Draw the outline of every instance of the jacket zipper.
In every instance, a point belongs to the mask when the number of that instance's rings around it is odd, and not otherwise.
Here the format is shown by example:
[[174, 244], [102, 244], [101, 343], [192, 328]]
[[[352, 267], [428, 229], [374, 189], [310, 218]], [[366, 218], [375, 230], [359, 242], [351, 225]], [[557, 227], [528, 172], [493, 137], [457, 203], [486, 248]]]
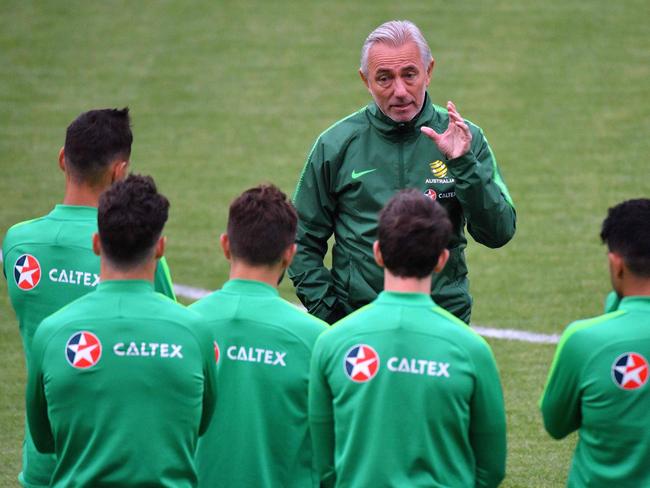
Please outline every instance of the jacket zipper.
[[399, 178], [398, 182], [400, 190], [405, 188], [405, 173], [404, 169], [403, 150], [403, 145], [404, 145], [403, 141], [400, 141], [399, 146], [398, 154]]

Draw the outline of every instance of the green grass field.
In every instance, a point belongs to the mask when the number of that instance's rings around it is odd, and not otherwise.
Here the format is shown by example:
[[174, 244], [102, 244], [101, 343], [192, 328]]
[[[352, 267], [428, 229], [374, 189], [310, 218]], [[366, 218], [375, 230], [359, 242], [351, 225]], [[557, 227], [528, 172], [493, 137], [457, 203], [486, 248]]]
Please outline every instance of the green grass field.
[[[391, 18], [410, 18], [422, 28], [437, 61], [429, 94], [439, 105], [454, 99], [462, 115], [483, 127], [497, 156], [518, 211], [518, 231], [512, 243], [500, 250], [489, 250], [470, 242], [468, 257], [475, 304], [473, 322], [487, 326], [557, 334], [571, 320], [600, 313], [608, 285], [604, 250], [597, 237], [606, 208], [626, 198], [650, 195], [646, 160], [650, 152], [650, 6], [642, 0], [620, 2], [563, 0], [535, 1], [361, 1], [357, 2], [225, 1], [60, 2], [3, 0], [0, 9], [0, 234], [13, 223], [44, 214], [62, 198], [63, 182], [56, 159], [68, 123], [81, 112], [96, 107], [131, 107], [134, 136], [133, 171], [152, 174], [172, 203], [168, 234], [168, 259], [176, 282], [217, 289], [227, 277], [227, 264], [216, 249], [230, 200], [243, 190], [262, 181], [272, 181], [291, 193], [313, 139], [332, 123], [370, 100], [356, 73], [361, 43], [372, 28]], [[491, 340], [503, 377], [509, 426], [509, 459], [505, 487], [563, 486], [575, 438], [557, 443], [544, 434], [537, 406], [554, 346]], [[6, 283], [0, 279], [0, 486], [14, 486], [19, 467], [23, 422], [24, 367], [17, 328], [6, 294]], [[282, 285], [283, 296], [296, 300], [289, 282]]]

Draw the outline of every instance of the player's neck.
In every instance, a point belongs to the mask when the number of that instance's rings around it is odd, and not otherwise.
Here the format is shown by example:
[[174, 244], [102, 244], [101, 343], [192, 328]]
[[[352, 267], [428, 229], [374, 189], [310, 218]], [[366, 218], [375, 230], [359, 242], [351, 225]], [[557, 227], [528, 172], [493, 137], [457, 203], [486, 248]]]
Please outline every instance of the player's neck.
[[262, 282], [276, 288], [284, 270], [281, 266], [255, 266], [236, 260], [232, 260], [229, 278], [232, 279], [242, 279]]
[[384, 269], [384, 291], [390, 291], [412, 293], [419, 293], [430, 294], [431, 290], [431, 275], [423, 278], [409, 277], [402, 277], [396, 276], [386, 269]]
[[624, 297], [631, 296], [650, 296], [650, 279], [634, 277], [626, 280], [621, 285], [621, 291], [620, 295]]
[[121, 280], [144, 280], [153, 282], [157, 261], [153, 258], [140, 265], [132, 267], [126, 270], [115, 267], [105, 259], [101, 259], [100, 264], [100, 281]]
[[64, 197], [63, 204], [67, 205], [82, 206], [97, 207], [101, 193], [105, 190], [105, 188], [99, 189], [83, 185], [79, 185], [71, 183], [67, 183]]

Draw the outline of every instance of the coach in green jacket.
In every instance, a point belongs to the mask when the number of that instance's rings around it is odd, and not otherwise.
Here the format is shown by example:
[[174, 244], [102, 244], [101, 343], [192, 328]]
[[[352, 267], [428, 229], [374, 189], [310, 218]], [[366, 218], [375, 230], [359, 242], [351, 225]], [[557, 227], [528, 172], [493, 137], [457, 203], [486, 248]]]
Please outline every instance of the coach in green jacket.
[[[367, 37], [362, 50], [360, 74], [375, 102], [333, 125], [318, 138], [310, 153], [297, 185], [294, 200], [299, 216], [297, 255], [289, 271], [299, 298], [311, 313], [331, 323], [373, 300], [382, 289], [383, 277], [372, 256], [372, 244], [376, 237], [378, 211], [399, 189], [416, 188], [446, 207], [453, 225], [449, 263], [432, 282], [432, 297], [436, 303], [469, 323], [472, 301], [469, 291], [464, 251], [467, 241], [463, 231], [465, 226], [476, 241], [492, 248], [503, 247], [515, 233], [516, 216], [514, 207], [489, 145], [480, 128], [462, 119], [451, 102], [444, 108], [432, 104], [426, 92], [434, 65], [430, 49], [418, 28], [409, 21], [391, 21], [380, 26]], [[328, 240], [333, 233], [335, 238], [332, 267], [328, 270], [323, 262]]]

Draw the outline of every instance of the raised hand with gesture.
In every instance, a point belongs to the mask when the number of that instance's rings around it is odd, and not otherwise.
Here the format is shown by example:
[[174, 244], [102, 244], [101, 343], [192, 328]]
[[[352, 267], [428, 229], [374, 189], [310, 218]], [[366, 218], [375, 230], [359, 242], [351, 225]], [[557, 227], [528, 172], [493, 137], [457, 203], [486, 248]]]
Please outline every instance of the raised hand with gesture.
[[458, 112], [453, 102], [448, 101], [447, 105], [449, 117], [449, 124], [447, 129], [444, 133], [440, 134], [431, 128], [425, 126], [421, 127], [421, 131], [435, 142], [442, 153], [449, 159], [454, 159], [466, 154], [469, 150], [472, 137], [469, 128]]

